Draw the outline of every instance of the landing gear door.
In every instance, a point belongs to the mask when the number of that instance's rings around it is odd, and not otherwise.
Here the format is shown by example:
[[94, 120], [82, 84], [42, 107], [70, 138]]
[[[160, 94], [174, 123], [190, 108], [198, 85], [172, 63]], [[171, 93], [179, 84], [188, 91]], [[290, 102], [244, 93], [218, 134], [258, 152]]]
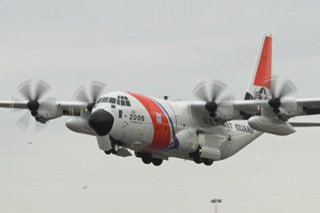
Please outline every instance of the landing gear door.
[[106, 151], [112, 150], [112, 147], [109, 135], [105, 135], [107, 136], [97, 136], [97, 139], [99, 147], [101, 150]]
[[124, 111], [123, 112], [123, 107], [119, 106], [118, 105], [116, 110], [115, 108], [114, 114], [113, 112], [115, 119], [118, 121], [114, 123], [115, 127], [114, 125], [115, 134], [116, 138], [121, 141], [123, 138], [125, 133], [125, 129], [126, 125]]
[[206, 142], [206, 138], [204, 133], [199, 133], [198, 137], [200, 146], [205, 146]]

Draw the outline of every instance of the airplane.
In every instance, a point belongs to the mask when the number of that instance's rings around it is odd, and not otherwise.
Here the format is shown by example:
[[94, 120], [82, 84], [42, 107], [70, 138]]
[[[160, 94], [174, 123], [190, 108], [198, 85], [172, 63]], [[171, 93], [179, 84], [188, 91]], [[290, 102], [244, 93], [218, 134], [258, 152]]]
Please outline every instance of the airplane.
[[[66, 127], [75, 132], [95, 136], [98, 143], [98, 147], [108, 155], [112, 154], [123, 157], [135, 156], [142, 159], [143, 163], [158, 166], [173, 157], [193, 161], [198, 164], [212, 165], [214, 161], [224, 160], [234, 155], [264, 133], [284, 136], [292, 134], [296, 131], [295, 127], [311, 127], [320, 126], [320, 122], [294, 122], [289, 120], [294, 117], [299, 116], [320, 114], [320, 98], [296, 99], [292, 97], [295, 91], [294, 85], [288, 80], [281, 81], [272, 74], [272, 34], [266, 33], [262, 38], [256, 62], [243, 100], [236, 100], [226, 93], [226, 86], [222, 81], [216, 80], [200, 83], [194, 90], [194, 95], [200, 100], [194, 101], [176, 101], [148, 96], [126, 91], [104, 92], [104, 85], [98, 82], [91, 83], [89, 87], [81, 87], [77, 92], [73, 101], [60, 101], [44, 98], [50, 87], [43, 81], [38, 81], [34, 86], [30, 80], [20, 85], [18, 90], [26, 100], [18, 101], [0, 101], [0, 107], [29, 110], [37, 122], [44, 124], [51, 120], [64, 116], [71, 116], [66, 122]], [[22, 117], [21, 122], [27, 122], [27, 117]]]

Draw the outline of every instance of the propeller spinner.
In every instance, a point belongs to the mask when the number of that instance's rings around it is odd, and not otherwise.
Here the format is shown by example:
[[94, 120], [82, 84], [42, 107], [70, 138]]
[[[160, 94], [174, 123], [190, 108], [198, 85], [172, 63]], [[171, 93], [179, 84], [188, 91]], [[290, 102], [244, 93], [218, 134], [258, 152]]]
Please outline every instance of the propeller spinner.
[[295, 109], [296, 105], [295, 101], [290, 99], [290, 95], [294, 94], [296, 91], [294, 84], [289, 80], [287, 79], [281, 82], [280, 82], [278, 78], [271, 78], [271, 79], [267, 81], [271, 81], [271, 95], [272, 97], [268, 102], [270, 106], [275, 114], [279, 114], [280, 112], [280, 108], [283, 107], [287, 109], [288, 112], [288, 109]]

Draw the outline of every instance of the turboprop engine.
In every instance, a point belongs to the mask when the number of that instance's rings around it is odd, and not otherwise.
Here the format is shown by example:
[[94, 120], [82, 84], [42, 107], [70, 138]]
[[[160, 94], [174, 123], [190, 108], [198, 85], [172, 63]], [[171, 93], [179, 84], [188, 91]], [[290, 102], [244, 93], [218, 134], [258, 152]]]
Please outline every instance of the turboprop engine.
[[[193, 92], [196, 97], [201, 101], [205, 102], [204, 107], [210, 117], [216, 120], [221, 120], [226, 121], [231, 119], [240, 115], [239, 111], [234, 109], [233, 104], [233, 96], [231, 95], [225, 94], [226, 86], [222, 81], [215, 80], [211, 82], [202, 82], [195, 88]], [[203, 114], [202, 108], [194, 107], [191, 109], [191, 113], [197, 116], [196, 114]]]
[[[35, 120], [43, 124], [47, 123], [51, 119], [53, 119], [62, 116], [62, 110], [58, 110], [57, 104], [55, 98], [49, 97], [46, 94], [52, 89], [45, 81], [39, 80], [35, 82], [30, 80], [29, 80], [18, 86], [19, 96], [23, 98], [27, 102], [26, 106], [30, 112], [25, 112], [25, 114], [20, 117], [17, 122], [20, 127], [24, 128], [28, 128], [30, 119], [32, 115], [35, 119]], [[15, 102], [13, 99], [13, 104]], [[39, 127], [41, 126], [36, 126]]]
[[248, 124], [254, 129], [263, 132], [265, 132], [278, 135], [287, 135], [291, 134], [295, 132], [295, 130], [289, 122], [277, 119], [261, 116], [253, 116], [248, 120]]

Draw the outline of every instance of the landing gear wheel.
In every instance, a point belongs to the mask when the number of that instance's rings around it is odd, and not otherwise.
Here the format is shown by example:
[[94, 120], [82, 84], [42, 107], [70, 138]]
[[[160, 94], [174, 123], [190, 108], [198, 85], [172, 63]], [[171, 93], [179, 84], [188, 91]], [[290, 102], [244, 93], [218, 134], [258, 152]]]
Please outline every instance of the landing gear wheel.
[[143, 155], [141, 158], [143, 162], [143, 163], [148, 164], [150, 164], [152, 161], [152, 157], [148, 155]]
[[104, 150], [105, 154], [110, 155], [111, 154], [113, 150], [111, 149], [112, 150], [105, 151]]
[[117, 154], [119, 150], [119, 144], [115, 143], [112, 143], [112, 152], [113, 154]]
[[153, 165], [156, 166], [160, 166], [162, 164], [163, 160], [161, 159], [153, 158], [152, 161]]
[[202, 159], [199, 157], [194, 157], [194, 162], [197, 164], [201, 164], [202, 163]]
[[203, 163], [208, 166], [211, 166], [212, 165], [214, 161], [210, 159], [203, 159]]
[[200, 158], [201, 150], [201, 146], [198, 146], [198, 149], [194, 152], [190, 154], [190, 157], [193, 158], [194, 162], [197, 164], [201, 164], [203, 162], [201, 156]]

